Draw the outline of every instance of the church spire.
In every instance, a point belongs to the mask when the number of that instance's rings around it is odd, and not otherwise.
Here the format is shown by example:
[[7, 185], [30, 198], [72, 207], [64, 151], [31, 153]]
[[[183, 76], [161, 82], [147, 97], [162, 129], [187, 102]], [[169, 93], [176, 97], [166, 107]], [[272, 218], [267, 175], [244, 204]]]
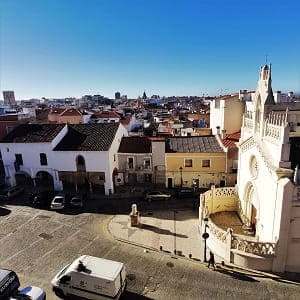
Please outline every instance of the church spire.
[[145, 91], [144, 92], [142, 98], [143, 99], [147, 99], [147, 97]]

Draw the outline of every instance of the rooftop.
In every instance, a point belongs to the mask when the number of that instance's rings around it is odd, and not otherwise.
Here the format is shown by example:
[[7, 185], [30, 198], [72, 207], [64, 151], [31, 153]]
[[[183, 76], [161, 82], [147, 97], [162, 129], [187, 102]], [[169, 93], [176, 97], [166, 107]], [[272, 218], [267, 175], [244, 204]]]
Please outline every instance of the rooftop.
[[201, 136], [179, 137], [170, 137], [167, 139], [166, 146], [166, 152], [169, 153], [179, 152], [184, 153], [191, 153], [212, 152], [212, 153], [219, 152], [224, 152], [217, 140], [215, 136], [211, 135], [212, 136]]
[[114, 139], [116, 133], [119, 127], [119, 123], [105, 123], [101, 124], [68, 124], [68, 131], [66, 135], [62, 139], [54, 149], [54, 151], [108, 151]]
[[151, 141], [146, 137], [142, 137], [135, 136], [131, 137], [124, 137], [122, 138], [118, 152], [121, 153], [150, 153], [151, 151]]
[[44, 143], [51, 142], [62, 129], [66, 125], [60, 124], [22, 124], [14, 129], [4, 137], [1, 141], [3, 143]]

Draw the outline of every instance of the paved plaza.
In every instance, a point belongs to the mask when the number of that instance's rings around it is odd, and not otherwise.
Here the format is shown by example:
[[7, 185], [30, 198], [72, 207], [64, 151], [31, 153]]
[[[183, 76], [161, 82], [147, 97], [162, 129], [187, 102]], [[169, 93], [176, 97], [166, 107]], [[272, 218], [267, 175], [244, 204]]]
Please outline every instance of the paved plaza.
[[201, 236], [198, 229], [198, 223], [197, 212], [192, 210], [174, 210], [170, 211], [148, 211], [141, 213], [141, 224], [136, 227], [130, 226], [130, 219], [129, 215], [117, 215], [113, 217], [108, 226], [108, 230], [115, 238], [137, 244], [148, 248], [159, 249], [169, 253], [175, 253], [187, 257], [191, 256], [196, 259], [203, 261], [203, 245]]

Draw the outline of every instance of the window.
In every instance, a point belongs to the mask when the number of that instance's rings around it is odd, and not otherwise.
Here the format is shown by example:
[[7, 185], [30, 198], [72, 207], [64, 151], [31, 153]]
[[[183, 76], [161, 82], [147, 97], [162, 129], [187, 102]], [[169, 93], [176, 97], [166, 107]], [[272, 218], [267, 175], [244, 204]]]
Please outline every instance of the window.
[[144, 161], [144, 168], [146, 169], [150, 169], [151, 167], [151, 163], [150, 158], [145, 158]]
[[24, 165], [23, 164], [22, 154], [15, 154], [16, 163], [20, 166], [20, 165]]
[[78, 157], [77, 155], [76, 161], [77, 171], [81, 172], [85, 172], [86, 171], [85, 160], [83, 156], [79, 155]]
[[127, 161], [128, 165], [129, 170], [130, 169], [133, 169], [134, 165], [134, 161], [133, 157], [128, 157]]
[[192, 159], [185, 159], [184, 166], [187, 167], [192, 167], [193, 166], [193, 162]]
[[210, 160], [202, 160], [202, 167], [205, 168], [210, 168]]
[[45, 153], [40, 153], [40, 164], [43, 165], [47, 165], [47, 157]]

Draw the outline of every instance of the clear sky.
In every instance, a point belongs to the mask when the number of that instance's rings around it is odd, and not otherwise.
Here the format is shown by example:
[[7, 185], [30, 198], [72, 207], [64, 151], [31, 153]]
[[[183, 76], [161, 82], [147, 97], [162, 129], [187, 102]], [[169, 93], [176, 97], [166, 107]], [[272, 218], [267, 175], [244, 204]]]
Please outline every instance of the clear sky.
[[101, 94], [112, 98], [117, 90], [133, 98], [146, 91], [147, 95], [157, 94], [161, 96], [182, 95], [215, 95], [235, 92], [241, 89], [256, 89], [259, 67], [265, 63], [267, 54], [272, 66], [273, 90], [292, 91], [300, 92], [300, 0], [294, 0], [177, 0], [6, 0], [0, 0], [0, 65], [0, 87], [2, 99], [2, 90], [14, 90], [16, 99], [25, 99], [46, 97], [50, 98], [77, 97], [87, 94]]

